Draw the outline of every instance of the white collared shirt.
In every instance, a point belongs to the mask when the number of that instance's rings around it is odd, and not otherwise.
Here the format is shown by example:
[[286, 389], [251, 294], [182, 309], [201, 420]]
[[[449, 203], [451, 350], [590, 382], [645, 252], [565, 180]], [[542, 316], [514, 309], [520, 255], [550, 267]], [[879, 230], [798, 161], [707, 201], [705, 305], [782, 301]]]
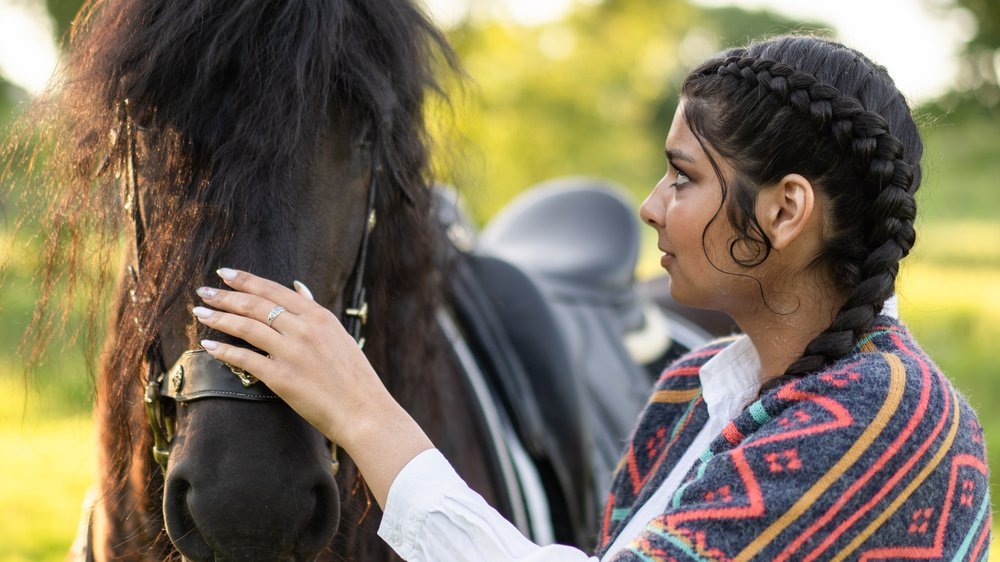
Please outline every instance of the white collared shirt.
[[[422, 453], [410, 461], [394, 480], [389, 492], [379, 534], [402, 558], [411, 562], [424, 561], [517, 561], [562, 562], [599, 560], [577, 549], [559, 545], [538, 546], [524, 537], [516, 527], [506, 520], [465, 484], [436, 448]], [[694, 441], [657, 490], [626, 525], [602, 560], [607, 560], [641, 533], [649, 520], [664, 512], [672, 495], [700, 454], [729, 421], [757, 396], [761, 385], [757, 375], [760, 369], [757, 353], [748, 337], [742, 336], [701, 367], [700, 377], [709, 417]]]
[[749, 337], [743, 335], [704, 364], [699, 373], [703, 398], [708, 411], [708, 420], [657, 490], [640, 508], [625, 526], [607, 551], [610, 554], [625, 548], [633, 539], [639, 536], [652, 519], [664, 513], [673, 495], [689, 470], [693, 467], [699, 456], [722, 431], [724, 427], [758, 396], [762, 383], [759, 377], [760, 367], [759, 356]]
[[[390, 489], [378, 534], [405, 560], [412, 562], [515, 562], [599, 562], [597, 558], [577, 549], [561, 545], [540, 546], [526, 538], [462, 480], [439, 451], [432, 449], [418, 455], [407, 464], [395, 479]], [[691, 445], [654, 493], [625, 526], [600, 562], [608, 561], [642, 533], [650, 520], [663, 513], [682, 480], [701, 454], [728, 423], [758, 396], [761, 385], [759, 356], [750, 339], [744, 334], [701, 367], [699, 377], [709, 417]], [[898, 318], [896, 297], [892, 296], [884, 305], [883, 314]]]

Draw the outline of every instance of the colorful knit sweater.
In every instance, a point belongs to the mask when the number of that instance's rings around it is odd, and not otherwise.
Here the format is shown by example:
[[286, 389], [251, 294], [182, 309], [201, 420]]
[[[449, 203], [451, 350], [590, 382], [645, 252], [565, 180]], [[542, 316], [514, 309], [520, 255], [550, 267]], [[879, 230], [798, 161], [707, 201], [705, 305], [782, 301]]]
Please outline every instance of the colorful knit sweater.
[[[669, 505], [615, 561], [731, 560], [840, 560], [925, 559], [984, 560], [989, 546], [991, 517], [988, 475], [982, 429], [973, 410], [899, 323], [881, 316], [875, 329], [862, 339], [855, 352], [823, 371], [805, 377], [765, 394], [725, 428], [690, 470]], [[599, 537], [598, 553], [600, 557], [633, 514], [659, 486], [708, 418], [697, 377], [701, 366], [730, 343], [725, 341], [713, 343], [678, 360], [662, 374], [614, 477]]]

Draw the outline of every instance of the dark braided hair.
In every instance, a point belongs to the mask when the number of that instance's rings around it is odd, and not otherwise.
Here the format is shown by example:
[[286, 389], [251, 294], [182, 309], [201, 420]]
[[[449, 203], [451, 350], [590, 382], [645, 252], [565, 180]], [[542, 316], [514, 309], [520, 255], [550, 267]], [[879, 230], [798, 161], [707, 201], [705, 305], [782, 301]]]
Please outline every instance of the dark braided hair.
[[[804, 176], [825, 195], [829, 234], [811, 265], [821, 270], [846, 300], [829, 326], [808, 344], [801, 356], [767, 386], [815, 371], [850, 352], [893, 293], [900, 260], [907, 255], [915, 242], [914, 222], [916, 207], [913, 195], [920, 183], [920, 163], [923, 147], [909, 106], [884, 69], [853, 49], [816, 37], [784, 36], [729, 50], [709, 60], [690, 73], [681, 88], [685, 103], [684, 117], [700, 142], [709, 144], [736, 170], [728, 185], [713, 160], [722, 188], [725, 211], [739, 237], [730, 244], [730, 254], [738, 264], [750, 267], [765, 261], [773, 246], [754, 215], [758, 190], [793, 172]], [[737, 258], [734, 248], [749, 249], [753, 259]]]

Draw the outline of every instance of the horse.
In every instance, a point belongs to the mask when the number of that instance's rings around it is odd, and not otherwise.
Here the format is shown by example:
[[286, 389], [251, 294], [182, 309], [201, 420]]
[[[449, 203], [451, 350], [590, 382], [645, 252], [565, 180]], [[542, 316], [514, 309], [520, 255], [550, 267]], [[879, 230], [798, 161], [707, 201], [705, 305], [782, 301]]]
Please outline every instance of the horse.
[[[390, 391], [483, 498], [534, 538], [592, 547], [599, 490], [591, 473], [591, 441], [600, 436], [612, 453], [593, 463], [593, 472], [606, 477], [650, 381], [632, 364], [631, 384], [609, 383], [624, 350], [609, 349], [598, 365], [591, 400], [618, 420], [615, 428], [583, 419], [582, 385], [566, 365], [590, 356], [578, 346], [556, 345], [558, 324], [570, 322], [580, 342], [614, 341], [622, 290], [605, 299], [606, 283], [630, 282], [638, 235], [627, 234], [628, 244], [608, 244], [591, 217], [575, 223], [584, 248], [606, 247], [599, 288], [573, 286], [574, 272], [556, 268], [552, 282], [538, 284], [507, 261], [481, 256], [465, 260], [441, 240], [461, 230], [439, 224], [440, 198], [430, 187], [424, 107], [429, 94], [444, 94], [435, 77], [443, 71], [462, 73], [448, 42], [411, 0], [92, 0], [74, 22], [70, 47], [57, 87], [41, 98], [34, 113], [46, 144], [46, 185], [53, 189], [38, 330], [65, 279], [72, 288], [96, 239], [98, 290], [114, 278], [114, 288], [98, 367], [94, 416], [98, 441], [98, 482], [75, 551], [82, 560], [398, 560], [377, 536], [379, 514], [352, 462], [251, 376], [198, 353], [203, 338], [234, 341], [194, 321], [195, 288], [216, 283], [215, 269], [237, 267], [290, 285], [298, 279], [345, 322]], [[546, 204], [583, 217], [593, 200], [614, 200], [605, 189], [583, 190], [568, 205], [559, 189]], [[552, 213], [510, 219], [493, 231], [496, 241], [552, 221]], [[618, 200], [618, 224], [634, 223], [634, 213]], [[491, 310], [490, 299], [514, 297], [520, 304]], [[523, 328], [529, 314], [533, 331], [505, 338], [502, 330]]]
[[[354, 466], [315, 430], [243, 372], [251, 399], [223, 399], [218, 388], [206, 399], [172, 402], [155, 395], [176, 360], [196, 356], [200, 338], [226, 338], [199, 325], [190, 314], [197, 286], [217, 284], [217, 267], [241, 268], [289, 284], [296, 278], [310, 287], [317, 301], [355, 324], [367, 355], [389, 389], [414, 416], [472, 486], [503, 513], [510, 512], [491, 453], [481, 448], [487, 429], [450, 354], [434, 316], [441, 299], [441, 273], [435, 265], [424, 107], [429, 93], [442, 91], [435, 79], [441, 69], [459, 70], [445, 38], [410, 0], [266, 1], [96, 0], [87, 4], [75, 21], [59, 83], [39, 104], [53, 142], [47, 161], [55, 194], [44, 302], [57, 298], [60, 275], [74, 276], [82, 266], [75, 244], [96, 230], [106, 257], [125, 246], [113, 271], [114, 286], [97, 373], [94, 419], [97, 427], [98, 483], [86, 533], [86, 558], [100, 560], [227, 560], [398, 559], [375, 534], [380, 519]], [[195, 361], [184, 374], [188, 383], [219, 375], [201, 372], [218, 368]], [[167, 426], [150, 430], [148, 407]]]

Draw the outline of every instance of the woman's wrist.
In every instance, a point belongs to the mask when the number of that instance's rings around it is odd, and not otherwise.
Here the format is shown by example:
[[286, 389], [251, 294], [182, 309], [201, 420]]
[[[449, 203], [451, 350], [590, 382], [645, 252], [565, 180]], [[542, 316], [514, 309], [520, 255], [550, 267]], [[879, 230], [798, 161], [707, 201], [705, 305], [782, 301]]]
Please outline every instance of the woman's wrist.
[[386, 399], [378, 404], [369, 405], [344, 433], [344, 439], [340, 444], [358, 467], [379, 505], [384, 508], [389, 489], [398, 473], [415, 457], [422, 452], [433, 448], [433, 444], [413, 418], [386, 393]]
[[344, 417], [338, 416], [342, 425], [338, 433], [339, 437], [338, 445], [354, 457], [365, 449], [371, 447], [373, 443], [379, 443], [392, 439], [395, 428], [406, 425], [405, 421], [408, 415], [386, 392], [387, 397], [366, 402], [363, 408], [358, 408], [356, 413]]

